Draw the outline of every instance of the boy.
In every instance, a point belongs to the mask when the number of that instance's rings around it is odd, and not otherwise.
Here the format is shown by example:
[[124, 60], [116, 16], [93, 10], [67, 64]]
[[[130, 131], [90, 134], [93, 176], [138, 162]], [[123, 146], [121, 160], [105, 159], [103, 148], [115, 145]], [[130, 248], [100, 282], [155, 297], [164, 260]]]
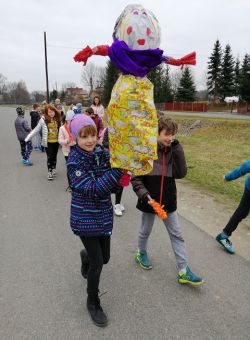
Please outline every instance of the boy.
[[191, 271], [188, 265], [185, 242], [182, 236], [177, 214], [177, 195], [175, 179], [186, 177], [187, 170], [184, 152], [180, 143], [175, 138], [178, 128], [177, 123], [163, 115], [158, 122], [158, 159], [153, 162], [153, 169], [148, 175], [133, 177], [131, 181], [134, 190], [138, 197], [137, 208], [142, 211], [142, 220], [139, 232], [138, 245], [138, 250], [135, 257], [136, 262], [144, 269], [148, 270], [152, 268], [151, 262], [147, 254], [147, 246], [148, 238], [152, 230], [155, 217], [155, 212], [149, 204], [149, 200], [153, 199], [163, 205], [168, 217], [163, 222], [168, 232], [177, 263], [178, 271], [178, 279], [179, 283], [188, 283], [194, 285], [199, 285], [203, 283], [203, 280]]
[[15, 121], [15, 126], [17, 137], [20, 143], [21, 149], [21, 154], [23, 158], [22, 163], [26, 166], [30, 166], [34, 164], [29, 159], [32, 149], [32, 145], [31, 141], [25, 142], [25, 139], [31, 130], [26, 119], [24, 117], [25, 111], [20, 107], [19, 106], [16, 110], [18, 116]]
[[[234, 254], [234, 250], [232, 244], [229, 239], [233, 232], [238, 226], [242, 219], [246, 218], [248, 216], [250, 209], [250, 175], [248, 175], [245, 182], [245, 188], [239, 205], [223, 230], [219, 235], [217, 235], [216, 239], [225, 249], [229, 254]], [[231, 181], [243, 176], [247, 173], [250, 173], [250, 160], [247, 160], [237, 168], [223, 176], [225, 181]]]
[[[32, 105], [32, 109], [30, 113], [31, 121], [31, 129], [34, 129], [37, 125], [40, 119], [39, 107], [40, 106], [36, 103]], [[34, 137], [34, 150], [39, 151], [41, 150], [41, 137], [39, 133], [37, 133]]]

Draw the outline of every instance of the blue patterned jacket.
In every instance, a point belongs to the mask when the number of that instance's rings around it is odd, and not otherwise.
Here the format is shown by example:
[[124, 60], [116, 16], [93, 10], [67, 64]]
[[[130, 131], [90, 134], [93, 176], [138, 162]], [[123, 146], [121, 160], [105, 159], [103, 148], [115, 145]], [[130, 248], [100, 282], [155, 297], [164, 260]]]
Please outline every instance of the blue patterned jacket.
[[71, 148], [67, 163], [67, 170], [72, 192], [71, 206], [70, 223], [72, 230], [76, 235], [89, 237], [98, 236], [111, 235], [113, 226], [113, 209], [111, 199], [111, 194], [116, 188], [122, 174], [121, 169], [110, 169], [110, 159], [108, 151], [104, 151], [102, 147], [97, 146], [92, 153], [83, 150], [77, 144]]
[[[245, 174], [250, 173], [250, 160], [247, 160], [238, 167], [233, 170], [225, 175], [225, 179], [228, 181], [234, 180], [245, 175]], [[245, 181], [245, 186], [248, 191], [250, 191], [250, 175], [248, 175]]]

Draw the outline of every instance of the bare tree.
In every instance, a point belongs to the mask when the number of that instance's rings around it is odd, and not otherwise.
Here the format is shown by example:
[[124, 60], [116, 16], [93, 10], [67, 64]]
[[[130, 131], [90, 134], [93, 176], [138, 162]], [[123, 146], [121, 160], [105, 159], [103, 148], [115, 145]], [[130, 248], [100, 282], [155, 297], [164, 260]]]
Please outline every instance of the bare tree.
[[99, 87], [103, 86], [105, 78], [105, 68], [103, 67], [96, 66], [95, 64], [91, 63], [90, 63], [85, 66], [84, 67], [81, 76], [81, 80], [84, 86], [89, 88], [88, 89], [91, 91]]
[[182, 71], [181, 73], [178, 69], [178, 71], [171, 72], [170, 77], [171, 86], [174, 96], [176, 96], [178, 87], [180, 83], [180, 80], [182, 76]]
[[2, 95], [6, 92], [7, 88], [7, 82], [6, 84], [7, 78], [2, 74], [0, 74], [0, 95]]

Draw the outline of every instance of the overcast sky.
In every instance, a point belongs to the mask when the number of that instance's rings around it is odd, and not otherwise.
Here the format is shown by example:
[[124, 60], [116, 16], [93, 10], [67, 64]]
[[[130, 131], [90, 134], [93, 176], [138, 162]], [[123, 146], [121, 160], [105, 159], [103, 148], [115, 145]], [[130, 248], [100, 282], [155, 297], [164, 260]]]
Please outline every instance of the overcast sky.
[[[250, 0], [244, 0], [144, 0], [140, 1], [118, 0], [28, 0], [0, 0], [1, 8], [0, 33], [0, 72], [10, 81], [24, 80], [29, 91], [46, 89], [45, 77], [43, 32], [47, 31], [49, 83], [50, 91], [57, 85], [59, 91], [63, 83], [73, 82], [82, 87], [80, 78], [82, 67], [79, 63], [74, 62], [73, 57], [77, 52], [88, 44], [92, 47], [102, 44], [112, 45], [112, 34], [115, 21], [127, 4], [139, 3], [154, 13], [158, 19], [161, 29], [161, 47], [166, 55], [178, 58], [192, 51], [197, 51], [197, 66], [193, 67], [195, 79], [199, 89], [204, 83], [204, 74], [206, 70], [208, 58], [211, 54], [215, 41], [219, 39], [223, 48], [229, 43], [236, 58], [237, 54], [241, 61], [245, 54], [250, 52]], [[90, 61], [100, 66], [105, 66], [108, 57], [93, 56]], [[176, 67], [171, 66], [171, 71]]]

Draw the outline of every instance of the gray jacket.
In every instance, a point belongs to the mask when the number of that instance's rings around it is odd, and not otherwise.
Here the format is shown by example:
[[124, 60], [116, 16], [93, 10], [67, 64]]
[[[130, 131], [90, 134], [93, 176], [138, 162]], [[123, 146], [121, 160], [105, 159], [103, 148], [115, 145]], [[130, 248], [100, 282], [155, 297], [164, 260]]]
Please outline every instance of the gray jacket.
[[15, 122], [15, 126], [17, 137], [19, 141], [24, 141], [26, 137], [29, 133], [31, 130], [30, 125], [29, 127], [28, 121], [23, 117], [25, 116], [20, 115], [16, 118]]

